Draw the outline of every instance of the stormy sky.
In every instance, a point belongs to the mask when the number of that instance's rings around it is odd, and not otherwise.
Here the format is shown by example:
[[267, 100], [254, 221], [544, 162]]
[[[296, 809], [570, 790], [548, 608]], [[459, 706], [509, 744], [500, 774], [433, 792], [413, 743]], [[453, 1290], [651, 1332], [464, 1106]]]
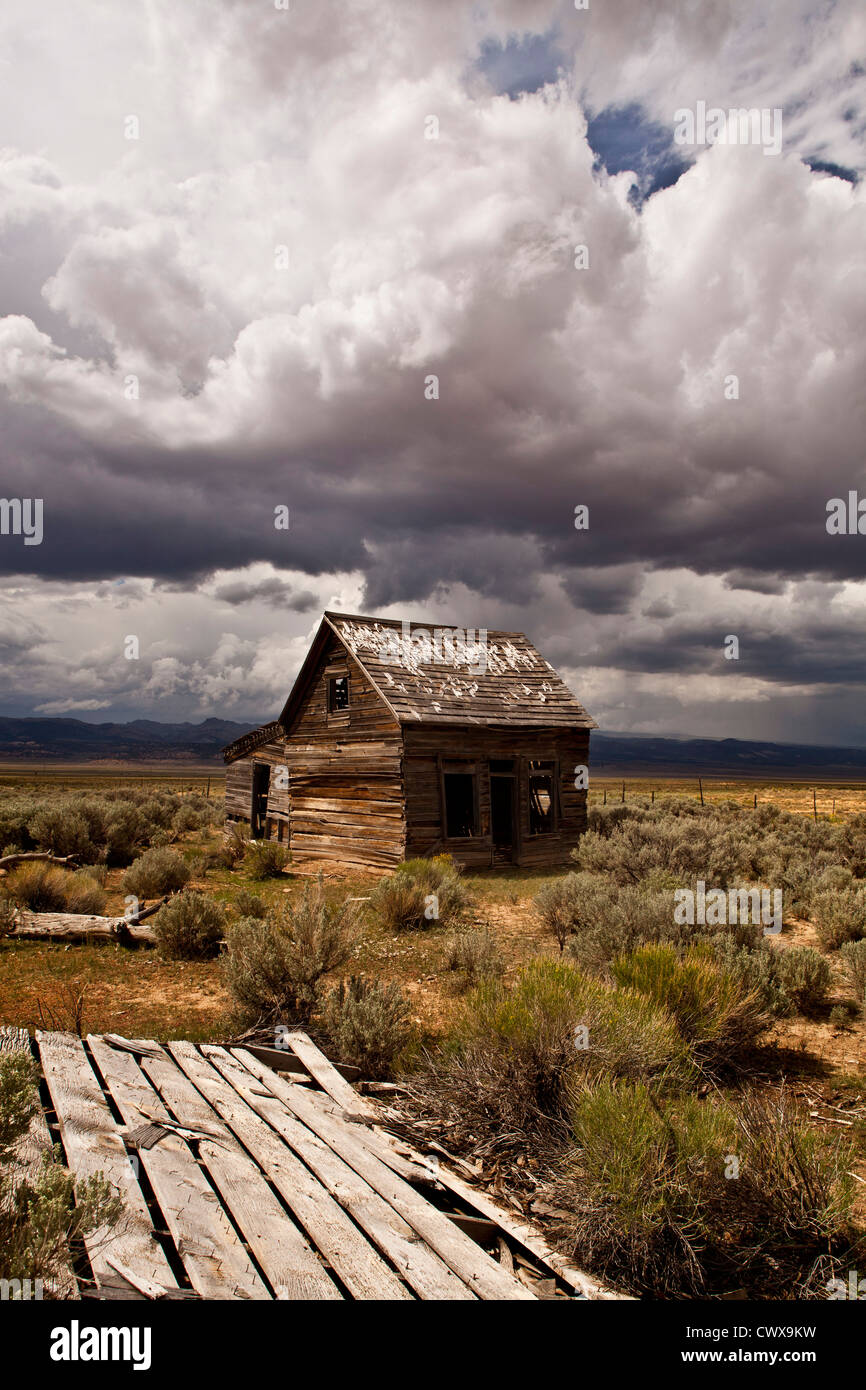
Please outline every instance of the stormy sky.
[[[592, 0], [581, 10], [570, 0], [352, 0], [152, 0], [141, 6], [98, 0], [6, 0], [0, 19], [0, 498], [43, 500], [42, 544], [0, 534], [0, 713], [115, 718], [267, 720], [279, 712], [323, 609], [526, 631], [606, 730], [866, 744], [866, 534], [827, 534], [828, 500], [864, 498], [866, 11], [859, 0]], [[782, 143], [677, 143], [677, 112], [700, 107], [780, 112]], [[588, 527], [575, 529], [575, 507], [588, 507]]]

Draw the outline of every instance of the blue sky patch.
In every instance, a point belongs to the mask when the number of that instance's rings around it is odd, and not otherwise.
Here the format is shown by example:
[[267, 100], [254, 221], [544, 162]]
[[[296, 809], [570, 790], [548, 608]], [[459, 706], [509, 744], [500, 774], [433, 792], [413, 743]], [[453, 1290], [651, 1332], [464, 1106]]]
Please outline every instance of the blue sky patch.
[[504, 46], [498, 39], [487, 39], [482, 42], [477, 65], [496, 92], [516, 99], [520, 94], [538, 91], [546, 84], [557, 80], [559, 69], [566, 60], [556, 44], [556, 36], [552, 33], [540, 34], [528, 32], [520, 36], [510, 34]]
[[589, 121], [587, 131], [588, 142], [596, 157], [596, 163], [611, 175], [630, 170], [635, 172], [636, 182], [630, 195], [632, 201], [639, 206], [656, 192], [674, 184], [690, 166], [690, 161], [682, 157], [673, 143], [673, 129], [647, 119], [640, 105], [632, 104], [626, 107], [610, 107], [600, 112]]

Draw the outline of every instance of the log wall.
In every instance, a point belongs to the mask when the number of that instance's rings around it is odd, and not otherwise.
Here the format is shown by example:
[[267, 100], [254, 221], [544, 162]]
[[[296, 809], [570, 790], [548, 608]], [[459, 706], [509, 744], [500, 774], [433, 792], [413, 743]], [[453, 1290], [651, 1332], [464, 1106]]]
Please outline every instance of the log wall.
[[[517, 839], [512, 852], [512, 862], [529, 867], [557, 866], [568, 862], [570, 853], [586, 827], [586, 792], [575, 789], [575, 767], [589, 762], [589, 732], [584, 730], [530, 730], [483, 728], [447, 729], [424, 726], [404, 730], [404, 776], [407, 800], [407, 858], [446, 851], [465, 866], [480, 867], [494, 863], [491, 817], [489, 760], [513, 759], [515, 763], [517, 810]], [[447, 840], [441, 806], [440, 764], [463, 759], [474, 765], [478, 780], [479, 835], [473, 839]], [[558, 762], [558, 822], [555, 831], [530, 834], [529, 790], [529, 760]]]
[[[402, 771], [402, 735], [398, 722], [336, 637], [328, 645], [289, 733], [291, 848], [294, 856], [335, 859], [350, 864], [392, 867], [403, 860], [405, 849], [405, 822]], [[349, 676], [349, 709], [332, 715], [327, 712], [328, 680], [341, 673]]]
[[288, 841], [289, 789], [286, 776], [280, 777], [277, 769], [289, 766], [285, 742], [273, 742], [257, 748], [250, 754], [227, 766], [225, 800], [227, 818], [249, 824], [251, 816], [253, 770], [254, 764], [266, 764], [270, 767], [265, 838]]

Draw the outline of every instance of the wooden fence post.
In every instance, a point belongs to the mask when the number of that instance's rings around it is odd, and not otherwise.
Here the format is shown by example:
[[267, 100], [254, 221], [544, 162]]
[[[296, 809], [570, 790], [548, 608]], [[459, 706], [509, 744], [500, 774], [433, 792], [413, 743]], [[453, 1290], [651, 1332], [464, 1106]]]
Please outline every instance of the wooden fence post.
[[704, 801], [702, 785], [702, 780], [699, 776], [698, 780], [699, 782], [699, 790], [700, 802], [701, 806], [704, 806]]

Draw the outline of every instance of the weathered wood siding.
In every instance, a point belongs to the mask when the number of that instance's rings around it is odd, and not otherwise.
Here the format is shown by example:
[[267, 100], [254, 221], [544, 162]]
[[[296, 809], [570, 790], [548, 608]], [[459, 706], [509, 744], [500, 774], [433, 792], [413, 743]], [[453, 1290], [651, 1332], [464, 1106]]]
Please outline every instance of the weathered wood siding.
[[[575, 766], [589, 762], [589, 732], [585, 730], [522, 730], [510, 728], [438, 728], [428, 726], [405, 729], [403, 770], [407, 807], [406, 858], [447, 851], [461, 864], [478, 867], [492, 864], [494, 856], [491, 822], [489, 760], [515, 759], [517, 810], [517, 835], [512, 861], [528, 867], [564, 864], [586, 827], [586, 792], [575, 789]], [[478, 775], [479, 835], [471, 839], [447, 840], [441, 805], [440, 762], [468, 760]], [[529, 760], [558, 762], [558, 823], [555, 831], [530, 834], [529, 791]]]
[[[405, 854], [405, 817], [401, 759], [402, 736], [399, 724], [336, 636], [327, 646], [289, 732], [287, 750], [290, 772], [291, 847], [293, 855], [340, 860], [345, 863], [388, 867], [400, 862]], [[349, 676], [349, 709], [335, 714], [327, 713], [328, 681], [338, 673]]]
[[288, 766], [288, 754], [284, 742], [273, 742], [257, 748], [253, 753], [229, 765], [226, 771], [226, 814], [228, 818], [249, 823], [251, 815], [253, 769], [255, 764], [264, 764], [270, 767], [265, 838], [288, 841], [289, 803], [289, 790], [286, 777], [278, 774], [277, 769]]
[[245, 757], [227, 765], [225, 787], [225, 813], [228, 820], [249, 821], [251, 808], [252, 766], [251, 758]]

